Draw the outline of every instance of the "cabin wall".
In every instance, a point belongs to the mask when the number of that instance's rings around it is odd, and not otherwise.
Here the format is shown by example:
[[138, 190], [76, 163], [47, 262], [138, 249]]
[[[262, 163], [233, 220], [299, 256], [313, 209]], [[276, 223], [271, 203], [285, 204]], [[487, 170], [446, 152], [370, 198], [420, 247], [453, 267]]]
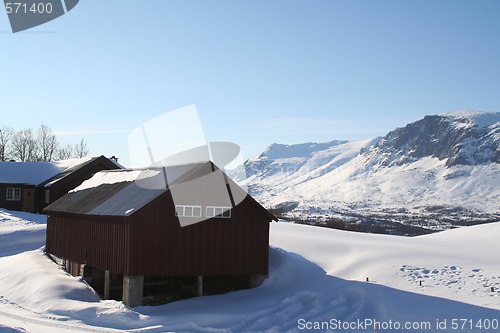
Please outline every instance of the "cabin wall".
[[[33, 192], [34, 186], [30, 185], [20, 184], [0, 184], [0, 207], [10, 210], [19, 211], [23, 211], [23, 205], [25, 198], [24, 194], [26, 193], [26, 189], [30, 189], [30, 194], [32, 190]], [[21, 200], [7, 200], [6, 196], [7, 194], [7, 188], [21, 188]]]

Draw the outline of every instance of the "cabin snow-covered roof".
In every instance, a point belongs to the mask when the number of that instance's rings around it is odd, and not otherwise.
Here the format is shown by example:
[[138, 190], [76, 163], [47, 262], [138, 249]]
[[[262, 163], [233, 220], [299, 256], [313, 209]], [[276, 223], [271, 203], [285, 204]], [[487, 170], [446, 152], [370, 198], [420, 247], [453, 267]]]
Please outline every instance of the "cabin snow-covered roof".
[[50, 180], [53, 182], [62, 178], [66, 174], [66, 171], [74, 170], [91, 161], [93, 158], [80, 158], [78, 159], [72, 159], [50, 162], [0, 162], [0, 183], [12, 184], [38, 185]]

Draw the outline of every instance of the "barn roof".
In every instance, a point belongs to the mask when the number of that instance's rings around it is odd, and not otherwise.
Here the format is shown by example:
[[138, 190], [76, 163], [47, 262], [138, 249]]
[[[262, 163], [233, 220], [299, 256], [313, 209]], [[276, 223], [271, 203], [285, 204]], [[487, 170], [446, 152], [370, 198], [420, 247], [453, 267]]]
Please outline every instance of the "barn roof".
[[[46, 212], [59, 212], [75, 214], [94, 215], [128, 216], [134, 213], [162, 194], [181, 183], [199, 178], [212, 172], [218, 168], [211, 162], [200, 162], [196, 163], [161, 167], [151, 167], [143, 169], [128, 169], [106, 170], [99, 172], [76, 188], [45, 208]], [[252, 202], [267, 213], [273, 221], [277, 219], [249, 196]]]
[[187, 179], [201, 169], [205, 169], [204, 173], [210, 172], [207, 162], [163, 167], [153, 167], [142, 169], [124, 169], [100, 171], [91, 178], [58, 200], [45, 208], [47, 212], [60, 212], [90, 215], [104, 215], [129, 216], [163, 193], [176, 184]]
[[79, 159], [72, 159], [50, 162], [0, 162], [0, 183], [9, 184], [13, 184], [38, 185], [48, 180], [64, 174], [78, 168], [92, 160], [91, 158], [81, 158]]

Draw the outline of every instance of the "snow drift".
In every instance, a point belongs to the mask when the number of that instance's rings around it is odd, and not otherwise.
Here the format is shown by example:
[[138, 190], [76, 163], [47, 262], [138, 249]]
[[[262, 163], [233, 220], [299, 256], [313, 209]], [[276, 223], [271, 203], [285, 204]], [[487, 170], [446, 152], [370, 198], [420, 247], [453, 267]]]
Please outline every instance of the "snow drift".
[[[453, 330], [451, 324], [454, 318], [465, 318], [474, 324], [500, 318], [500, 268], [497, 263], [500, 246], [496, 238], [500, 230], [500, 223], [470, 227], [412, 238], [384, 235], [364, 234], [286, 223], [271, 223], [270, 277], [260, 287], [226, 294], [189, 299], [160, 306], [144, 306], [131, 309], [116, 301], [101, 301], [81, 279], [69, 276], [42, 252], [43, 240], [39, 237], [45, 226], [44, 216], [0, 210], [0, 245], [10, 241], [14, 246], [0, 248], [0, 332], [193, 332], [302, 332], [317, 324], [324, 327], [314, 331], [345, 332], [376, 331], [372, 326], [353, 329], [339, 328], [336, 324], [377, 321], [382, 325], [414, 325], [412, 332], [435, 331], [438, 323], [448, 322], [443, 332], [485, 332], [476, 327], [462, 330]], [[16, 233], [29, 230], [34, 232], [26, 234], [22, 244], [16, 243]], [[382, 331], [401, 332], [402, 328]]]

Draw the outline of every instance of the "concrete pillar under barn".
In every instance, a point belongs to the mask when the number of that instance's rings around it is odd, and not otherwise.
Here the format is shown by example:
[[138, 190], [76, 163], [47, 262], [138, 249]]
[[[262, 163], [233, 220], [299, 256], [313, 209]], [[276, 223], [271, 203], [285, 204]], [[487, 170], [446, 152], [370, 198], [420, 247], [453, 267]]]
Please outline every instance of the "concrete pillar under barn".
[[110, 295], [110, 272], [109, 270], [105, 270], [104, 281], [104, 299], [109, 299]]
[[249, 287], [252, 288], [260, 286], [268, 276], [266, 275], [268, 274], [251, 274], [249, 278]]
[[123, 295], [122, 300], [125, 305], [132, 307], [142, 305], [143, 293], [144, 280], [144, 276], [136, 276], [124, 275], [123, 280]]
[[199, 275], [201, 276], [198, 276], [198, 297], [204, 296], [203, 295], [203, 276]]

